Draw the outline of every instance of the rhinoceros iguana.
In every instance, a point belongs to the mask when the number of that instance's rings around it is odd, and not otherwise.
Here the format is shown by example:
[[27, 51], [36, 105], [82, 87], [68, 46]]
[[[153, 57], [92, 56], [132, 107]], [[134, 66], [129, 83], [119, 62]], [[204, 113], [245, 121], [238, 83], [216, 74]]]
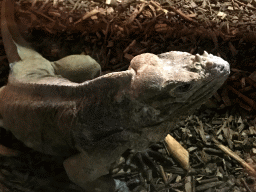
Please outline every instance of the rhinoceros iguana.
[[157, 55], [149, 53], [138, 55], [132, 59], [128, 70], [120, 72], [115, 72], [100, 76], [100, 65], [89, 56], [79, 55], [71, 55], [54, 62], [50, 62], [33, 49], [31, 45], [21, 36], [14, 18], [14, 0], [3, 0], [2, 5], [2, 17], [1, 22], [2, 36], [6, 52], [11, 68], [7, 85], [0, 89], [0, 118], [2, 119], [4, 128], [11, 131], [15, 137], [29, 147], [46, 154], [71, 156], [64, 161], [64, 167], [70, 180], [89, 191], [114, 191], [118, 182], [114, 182], [112, 178], [106, 176], [109, 172], [110, 167], [121, 155], [128, 148], [139, 150], [143, 149], [153, 142], [163, 139], [173, 123], [181, 115], [186, 115], [192, 112], [208, 99], [223, 83], [229, 75], [229, 64], [221, 58], [205, 53], [201, 55], [194, 55], [184, 52], [173, 51]]

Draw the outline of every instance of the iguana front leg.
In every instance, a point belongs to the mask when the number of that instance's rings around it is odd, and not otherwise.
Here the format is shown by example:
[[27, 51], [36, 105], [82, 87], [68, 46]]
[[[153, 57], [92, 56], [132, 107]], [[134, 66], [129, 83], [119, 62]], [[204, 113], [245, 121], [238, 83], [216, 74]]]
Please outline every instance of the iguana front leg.
[[103, 145], [101, 149], [96, 150], [92, 152], [88, 152], [83, 149], [78, 145], [76, 147], [81, 152], [77, 154], [66, 159], [63, 164], [67, 174], [71, 181], [72, 181], [83, 188], [91, 192], [112, 192], [116, 191], [123, 192], [129, 192], [129, 190], [125, 183], [119, 180], [115, 180], [109, 175], [109, 171], [113, 163], [115, 163], [120, 157], [124, 151], [128, 148], [127, 144], [122, 144], [124, 145], [119, 145], [111, 150], [105, 149]]
[[110, 161], [104, 161], [109, 158], [109, 154], [107, 158], [102, 156], [103, 155], [95, 156], [89, 156], [83, 153], [80, 153], [65, 160], [63, 164], [65, 168], [67, 174], [71, 181], [72, 181], [83, 188], [88, 192], [112, 192], [116, 191], [123, 192], [130, 192], [125, 182], [119, 180], [115, 180], [109, 175]]
[[67, 174], [71, 181], [72, 181], [83, 188], [93, 192], [98, 191], [107, 192], [107, 191], [111, 192], [115, 191], [115, 184], [113, 179], [109, 176], [108, 177], [110, 167], [109, 162], [113, 162], [111, 161], [105, 161], [110, 158], [103, 157], [105, 156], [99, 154], [98, 156], [89, 156], [84, 153], [80, 153], [76, 155], [69, 158], [65, 160], [63, 164]]

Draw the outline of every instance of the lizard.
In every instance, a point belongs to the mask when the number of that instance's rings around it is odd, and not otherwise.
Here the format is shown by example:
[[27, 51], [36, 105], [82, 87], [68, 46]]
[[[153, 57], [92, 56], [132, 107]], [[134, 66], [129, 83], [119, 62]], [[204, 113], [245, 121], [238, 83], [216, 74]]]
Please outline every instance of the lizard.
[[33, 48], [22, 36], [15, 21], [14, 0], [2, 0], [1, 28], [2, 36], [7, 56], [11, 69], [7, 84], [0, 89], [0, 118], [3, 122], [3, 127], [12, 132], [15, 137], [29, 147], [46, 154], [63, 156], [67, 157], [63, 165], [70, 180], [88, 191], [115, 191], [118, 187], [118, 181], [114, 180], [108, 175], [111, 165], [129, 148], [140, 150], [144, 149], [154, 142], [162, 140], [180, 116], [190, 114], [202, 104], [217, 91], [227, 78], [230, 72], [229, 64], [221, 58], [206, 52], [202, 55], [176, 51], [171, 51], [157, 55], [150, 53], [145, 53], [135, 56], [131, 61], [128, 70], [100, 75], [101, 71], [99, 64], [89, 56], [81, 55], [71, 55], [54, 62], [50, 62], [37, 52]]

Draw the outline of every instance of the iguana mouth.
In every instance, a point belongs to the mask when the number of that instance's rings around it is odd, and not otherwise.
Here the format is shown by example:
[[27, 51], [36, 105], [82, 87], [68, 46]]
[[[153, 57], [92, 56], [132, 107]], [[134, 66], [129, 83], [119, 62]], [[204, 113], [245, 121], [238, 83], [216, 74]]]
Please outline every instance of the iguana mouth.
[[[191, 103], [196, 103], [203, 100], [204, 98], [206, 101], [207, 96], [209, 95], [209, 96], [213, 94], [215, 92], [216, 86], [214, 86], [217, 80], [213, 79], [215, 80], [210, 81], [205, 85], [200, 88], [200, 93], [199, 91], [194, 95], [190, 98], [187, 100], [191, 100]], [[207, 92], [207, 87], [210, 87], [213, 86], [213, 88], [208, 90]], [[203, 94], [200, 94], [201, 93]]]
[[[194, 95], [193, 95], [189, 98], [188, 99], [189, 102], [184, 103], [181, 107], [176, 110], [180, 111], [184, 111], [188, 110], [187, 114], [188, 113], [194, 109], [196, 109], [199, 107], [205, 102], [212, 96], [214, 92], [216, 92], [220, 85], [215, 83], [220, 81], [223, 82], [228, 74], [227, 72], [226, 75], [222, 76], [223, 75], [219, 75], [218, 78], [213, 78], [210, 80], [204, 85], [197, 90]], [[211, 89], [208, 89], [208, 87], [211, 87]], [[222, 79], [223, 79], [223, 81], [219, 80]]]

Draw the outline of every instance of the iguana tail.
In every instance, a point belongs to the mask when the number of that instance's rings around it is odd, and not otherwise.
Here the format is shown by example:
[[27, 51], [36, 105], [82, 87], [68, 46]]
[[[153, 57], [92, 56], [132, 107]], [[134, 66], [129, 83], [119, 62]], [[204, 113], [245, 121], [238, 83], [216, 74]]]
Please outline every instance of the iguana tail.
[[22, 36], [19, 31], [18, 27], [15, 21], [15, 16], [14, 18], [15, 13], [14, 8], [15, 4], [15, 0], [3, 0], [2, 4], [1, 17], [1, 29], [3, 41], [5, 49], [9, 63], [12, 63], [20, 61], [30, 57], [42, 57], [39, 53], [34, 50], [30, 45]]

